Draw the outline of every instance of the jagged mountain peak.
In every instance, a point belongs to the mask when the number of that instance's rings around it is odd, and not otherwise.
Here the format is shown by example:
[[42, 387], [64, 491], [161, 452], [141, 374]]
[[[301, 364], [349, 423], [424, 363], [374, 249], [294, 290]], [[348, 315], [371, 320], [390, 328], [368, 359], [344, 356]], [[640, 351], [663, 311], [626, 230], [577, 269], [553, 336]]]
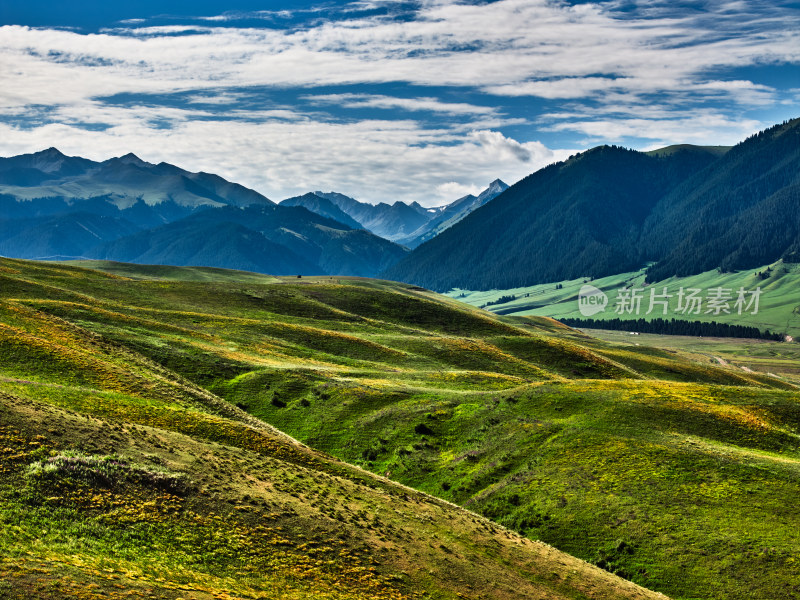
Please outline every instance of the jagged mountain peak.
[[319, 192], [309, 192], [300, 196], [289, 198], [280, 202], [281, 206], [299, 206], [319, 215], [332, 219], [352, 229], [362, 229], [362, 225], [343, 210], [334, 202]]
[[54, 146], [41, 151], [27, 155], [30, 160], [30, 167], [46, 173], [52, 173], [60, 170], [65, 161], [69, 158]]
[[505, 183], [500, 179], [496, 179], [490, 183], [488, 187], [477, 196], [478, 205], [480, 206], [491, 200], [509, 188], [510, 186]]
[[415, 247], [439, 234], [453, 225], [478, 208], [492, 200], [510, 187], [499, 179], [494, 179], [489, 185], [479, 196], [468, 194], [448, 204], [438, 207], [433, 210], [427, 209], [430, 219], [408, 235], [398, 238], [397, 241], [411, 248]]
[[151, 164], [143, 160], [133, 153], [131, 152], [126, 154], [115, 159], [125, 164], [132, 164], [138, 166], [151, 166]]
[[485, 193], [490, 190], [505, 190], [510, 186], [504, 182], [499, 178], [492, 181], [487, 188], [483, 193]]
[[[165, 162], [153, 165], [130, 153], [99, 162], [79, 157], [66, 156], [56, 148], [49, 148], [40, 152], [0, 159], [0, 193], [14, 199], [6, 209], [6, 217], [13, 213], [22, 216], [44, 215], [69, 210], [72, 205], [79, 206], [97, 199], [114, 207], [102, 210], [122, 210], [133, 207], [141, 200], [148, 205], [173, 204], [192, 210], [204, 206], [265, 204], [271, 201], [255, 191], [225, 180], [215, 175], [190, 172]], [[37, 201], [28, 205], [27, 213], [23, 201]]]
[[34, 155], [32, 156], [45, 157], [62, 158], [66, 158], [66, 155], [61, 152], [61, 151], [54, 147], [50, 147], [46, 149], [32, 154]]

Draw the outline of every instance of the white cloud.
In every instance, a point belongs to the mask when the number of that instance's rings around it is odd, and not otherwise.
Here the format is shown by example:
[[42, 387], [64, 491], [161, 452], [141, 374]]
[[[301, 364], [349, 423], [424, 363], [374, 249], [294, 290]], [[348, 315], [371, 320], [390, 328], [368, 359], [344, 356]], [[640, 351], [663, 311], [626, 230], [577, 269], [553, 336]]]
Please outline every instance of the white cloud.
[[247, 94], [230, 91], [223, 91], [215, 92], [213, 90], [196, 94], [186, 97], [185, 101], [191, 104], [220, 105], [233, 104], [247, 97]]
[[487, 86], [483, 89], [489, 93], [505, 96], [533, 96], [551, 99], [574, 99], [590, 97], [602, 92], [606, 92], [613, 89], [619, 90], [628, 88], [632, 82], [625, 78], [621, 79], [594, 77], [571, 77], [566, 78], [547, 80], [528, 81], [514, 84], [506, 84], [494, 86]]
[[347, 108], [359, 108], [398, 109], [409, 111], [425, 111], [441, 113], [452, 115], [495, 115], [499, 111], [494, 107], [480, 106], [464, 103], [447, 103], [431, 97], [411, 98], [392, 97], [384, 95], [344, 93], [344, 94], [310, 95], [303, 97], [309, 102], [322, 105], [329, 104], [341, 106]]
[[732, 119], [721, 114], [710, 111], [697, 111], [680, 117], [643, 119], [639, 118], [597, 118], [587, 121], [582, 114], [561, 115], [561, 120], [545, 128], [550, 131], [570, 131], [586, 135], [585, 144], [590, 145], [601, 143], [618, 143], [628, 138], [648, 139], [653, 140], [645, 149], [657, 148], [678, 142], [702, 145], [733, 145], [764, 127], [760, 121], [751, 119]]
[[436, 187], [436, 195], [441, 199], [443, 204], [449, 203], [462, 197], [469, 195], [477, 196], [484, 188], [474, 184], [465, 184], [453, 181], [441, 184]]
[[524, 144], [512, 139], [505, 137], [501, 132], [481, 130], [472, 132], [471, 136], [480, 146], [489, 150], [494, 156], [501, 156], [508, 159], [514, 159], [525, 164], [536, 159], [550, 153], [542, 144], [535, 142]]
[[[0, 117], [0, 153], [11, 154], [55, 145], [74, 153], [102, 159], [131, 150], [147, 158], [218, 172], [277, 198], [322, 187], [339, 190], [369, 201], [417, 200], [430, 205], [440, 185], [470, 186], [499, 177], [511, 182], [573, 150], [553, 151], [538, 142], [520, 141], [500, 129], [540, 122], [542, 131], [580, 134], [587, 144], [633, 138], [664, 142], [729, 143], [765, 125], [747, 112], [775, 105], [790, 110], [797, 93], [719, 74], [741, 66], [800, 64], [800, 19], [796, 11], [766, 2], [701, 0], [688, 12], [667, 1], [637, 1], [633, 11], [620, 11], [621, 1], [571, 5], [558, 0], [500, 0], [489, 4], [425, 0], [414, 19], [394, 20], [391, 16], [313, 21], [286, 30], [216, 26], [240, 15], [210, 17], [200, 26], [137, 27], [138, 23], [92, 35], [61, 30], [0, 26]], [[247, 88], [302, 88], [306, 102], [387, 110], [387, 119], [338, 124], [328, 115], [274, 104], [220, 112], [248, 93]], [[319, 85], [384, 84], [463, 87], [471, 92], [471, 102], [449, 102], [428, 93], [313, 93]], [[183, 107], [106, 104], [101, 98], [126, 94], [166, 95], [184, 92]], [[558, 111], [510, 113], [502, 104], [513, 96], [519, 104], [525, 96], [565, 101]], [[410, 118], [421, 112], [454, 120], [446, 125], [425, 125]], [[385, 0], [364, 0], [349, 7], [358, 10], [393, 5]], [[492, 94], [498, 108], [473, 100], [479, 93]], [[104, 131], [87, 131], [83, 123], [108, 124]], [[531, 130], [520, 138], [535, 139], [539, 134]], [[265, 11], [263, 18], [287, 16]]]
[[[248, 85], [306, 86], [399, 81], [422, 85], [481, 85], [495, 93], [528, 93], [549, 98], [577, 97], [611, 87], [634, 91], [677, 90], [684, 86], [707, 82], [709, 69], [767, 63], [800, 62], [800, 20], [792, 11], [776, 12], [773, 19], [782, 18], [780, 25], [764, 18], [742, 23], [728, 3], [712, 14], [713, 5], [692, 18], [684, 16], [624, 17], [597, 4], [572, 5], [528, 0], [503, 0], [489, 4], [427, 3], [413, 22], [397, 22], [378, 17], [329, 22], [298, 30], [175, 26], [128, 28], [123, 36], [112, 32], [96, 35], [8, 26], [0, 29], [0, 49], [10, 61], [29, 55], [29, 70], [66, 81], [77, 71], [80, 77], [97, 81], [108, 78], [123, 91], [148, 91]], [[86, 66], [86, 61], [107, 61], [103, 66]], [[92, 86], [84, 86], [83, 94], [92, 94]]]

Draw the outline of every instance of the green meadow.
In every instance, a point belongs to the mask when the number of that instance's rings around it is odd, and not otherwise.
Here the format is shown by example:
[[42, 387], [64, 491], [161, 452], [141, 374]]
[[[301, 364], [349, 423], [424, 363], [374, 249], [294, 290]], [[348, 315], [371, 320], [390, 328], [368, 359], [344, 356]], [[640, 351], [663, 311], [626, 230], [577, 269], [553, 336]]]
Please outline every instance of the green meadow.
[[83, 263], [103, 270], [4, 259], [0, 261], [0, 448], [0, 597], [324, 598], [585, 598], [782, 599], [800, 594], [800, 517], [794, 507], [800, 488], [800, 395], [791, 369], [769, 373], [718, 360], [703, 349], [667, 347], [587, 336], [545, 317], [496, 315], [410, 285], [348, 277], [271, 278], [223, 271]]
[[[595, 279], [584, 278], [505, 290], [473, 291], [456, 289], [450, 291], [447, 295], [475, 306], [485, 306], [487, 310], [506, 315], [546, 316], [556, 318], [583, 318], [578, 305], [578, 297], [581, 287], [587, 283], [608, 294], [609, 301], [606, 310], [590, 317], [597, 320], [617, 318], [623, 319], [654, 318], [713, 321], [735, 325], [753, 326], [763, 330], [788, 334], [794, 337], [800, 336], [800, 264], [779, 262], [756, 269], [727, 273], [712, 271], [689, 277], [674, 277], [645, 286], [640, 312], [616, 312], [618, 291], [624, 287], [642, 288], [645, 284], [645, 270]], [[730, 312], [707, 312], [708, 306], [704, 304], [700, 313], [687, 315], [677, 312], [677, 292], [682, 288], [702, 289], [701, 295], [704, 299], [710, 289], [721, 288], [731, 290]], [[737, 291], [742, 288], [748, 292], [761, 288], [758, 310], [754, 315], [754, 307], [739, 314], [734, 306], [737, 296]], [[652, 312], [647, 314], [651, 288], [660, 294], [665, 286], [672, 295], [667, 313], [663, 315], [663, 306], [656, 304]], [[749, 293], [745, 296], [748, 302], [751, 297]], [[512, 297], [508, 301], [497, 302]]]

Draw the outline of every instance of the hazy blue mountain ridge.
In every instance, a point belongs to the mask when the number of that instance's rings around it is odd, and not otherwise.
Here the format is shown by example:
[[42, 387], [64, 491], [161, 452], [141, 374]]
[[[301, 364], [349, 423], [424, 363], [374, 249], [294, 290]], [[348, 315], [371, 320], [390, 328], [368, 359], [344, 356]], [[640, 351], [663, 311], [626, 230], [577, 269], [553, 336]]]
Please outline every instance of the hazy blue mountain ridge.
[[398, 201], [393, 204], [381, 203], [374, 205], [358, 201], [339, 193], [333, 192], [326, 193], [317, 191], [313, 193], [330, 201], [366, 229], [379, 236], [389, 240], [395, 241], [410, 234], [421, 226], [428, 222], [436, 212], [425, 208], [416, 202], [409, 204]]
[[362, 224], [351, 217], [330, 200], [315, 193], [310, 192], [301, 196], [294, 197], [286, 199], [280, 202], [280, 206], [301, 206], [319, 215], [332, 219], [355, 229], [363, 228]]
[[167, 163], [151, 164], [130, 153], [101, 162], [67, 156], [53, 148], [44, 151], [0, 160], [0, 253], [19, 258], [97, 258], [144, 263], [225, 267], [279, 274], [331, 274], [373, 276], [401, 258], [407, 250], [362, 229], [360, 225], [325, 199], [311, 196], [330, 205], [344, 223], [292, 206], [278, 206], [259, 193], [209, 173], [193, 173]]
[[[317, 274], [374, 276], [407, 254], [407, 249], [361, 229], [354, 229], [300, 207], [254, 205], [246, 208], [222, 207], [199, 211], [179, 221], [144, 231], [99, 246], [88, 252], [91, 258], [141, 263], [185, 265], [220, 266], [280, 275], [293, 274]], [[201, 243], [204, 236], [209, 236], [209, 246], [217, 248], [216, 253], [203, 250]], [[226, 251], [224, 241], [227, 237], [231, 247]]]
[[487, 188], [477, 196], [467, 195], [447, 205], [440, 207], [438, 212], [426, 223], [408, 236], [395, 240], [399, 243], [414, 248], [434, 237], [460, 221], [472, 212], [495, 198], [510, 187], [498, 178], [490, 184]]

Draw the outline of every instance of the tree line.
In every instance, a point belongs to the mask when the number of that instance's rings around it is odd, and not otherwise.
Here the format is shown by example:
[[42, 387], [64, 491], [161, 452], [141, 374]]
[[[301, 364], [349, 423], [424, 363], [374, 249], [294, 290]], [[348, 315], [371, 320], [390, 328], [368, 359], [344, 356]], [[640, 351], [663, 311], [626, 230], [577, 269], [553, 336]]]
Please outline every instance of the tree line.
[[708, 322], [658, 318], [650, 320], [640, 319], [625, 320], [617, 318], [605, 320], [574, 318], [563, 318], [561, 322], [571, 327], [627, 331], [643, 333], [708, 337], [726, 337], [764, 339], [779, 341], [783, 341], [785, 335], [778, 333], [773, 333], [768, 330], [762, 332], [758, 327], [721, 323], [714, 321]]

